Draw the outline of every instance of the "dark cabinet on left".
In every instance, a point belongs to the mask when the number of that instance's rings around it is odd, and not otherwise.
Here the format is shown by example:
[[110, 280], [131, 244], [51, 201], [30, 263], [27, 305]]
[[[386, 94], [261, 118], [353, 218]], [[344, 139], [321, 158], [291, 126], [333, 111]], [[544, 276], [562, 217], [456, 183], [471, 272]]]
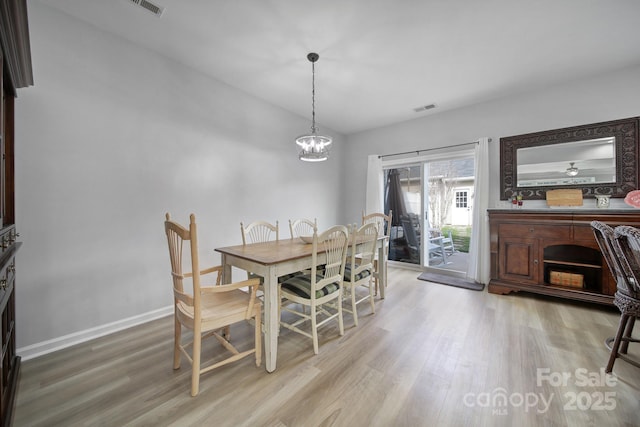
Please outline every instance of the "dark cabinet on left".
[[16, 272], [15, 255], [21, 244], [16, 241], [18, 235], [15, 230], [15, 226], [9, 226], [0, 230], [0, 314], [1, 319], [0, 341], [1, 345], [0, 362], [0, 400], [1, 404], [0, 411], [5, 426], [10, 423], [19, 373], [20, 359], [16, 354], [15, 321], [15, 278]]
[[16, 254], [21, 244], [17, 240], [19, 236], [16, 229], [14, 174], [14, 150], [15, 144], [14, 121], [14, 103], [17, 96], [17, 89], [33, 85], [26, 0], [0, 0], [0, 69], [0, 87], [2, 91], [2, 102], [0, 102], [0, 322], [0, 426], [12, 425], [13, 410], [20, 369], [20, 358], [16, 352], [16, 305], [15, 298], [16, 276]]

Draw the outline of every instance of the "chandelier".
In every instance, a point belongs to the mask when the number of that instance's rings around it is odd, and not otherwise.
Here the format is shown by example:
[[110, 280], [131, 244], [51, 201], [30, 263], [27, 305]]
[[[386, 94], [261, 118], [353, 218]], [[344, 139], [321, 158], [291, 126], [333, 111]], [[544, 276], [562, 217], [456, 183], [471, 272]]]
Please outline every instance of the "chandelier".
[[566, 169], [565, 174], [566, 172], [566, 175], [573, 177], [577, 175], [578, 173], [578, 168], [574, 166], [574, 162], [570, 162], [570, 167]]
[[313, 162], [325, 161], [328, 157], [330, 148], [332, 141], [332, 137], [317, 134], [318, 129], [315, 122], [315, 63], [319, 58], [318, 53], [309, 53], [306, 58], [312, 63], [312, 120], [311, 133], [299, 136], [295, 139], [299, 150], [299, 159], [304, 161]]

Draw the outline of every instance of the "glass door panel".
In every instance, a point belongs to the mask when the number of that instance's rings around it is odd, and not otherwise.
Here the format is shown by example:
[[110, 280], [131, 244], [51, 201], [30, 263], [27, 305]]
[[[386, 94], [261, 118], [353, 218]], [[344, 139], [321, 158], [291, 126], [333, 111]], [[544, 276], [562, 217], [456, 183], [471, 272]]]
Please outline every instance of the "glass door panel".
[[446, 158], [424, 162], [424, 181], [427, 185], [424, 191], [425, 205], [425, 248], [424, 267], [439, 269], [463, 273], [467, 272], [468, 260], [468, 250], [471, 231], [472, 206], [474, 193], [474, 156]]
[[422, 166], [418, 164], [385, 170], [385, 212], [392, 211], [392, 227], [390, 237], [390, 245], [389, 260], [418, 265], [422, 265], [421, 231], [422, 193]]

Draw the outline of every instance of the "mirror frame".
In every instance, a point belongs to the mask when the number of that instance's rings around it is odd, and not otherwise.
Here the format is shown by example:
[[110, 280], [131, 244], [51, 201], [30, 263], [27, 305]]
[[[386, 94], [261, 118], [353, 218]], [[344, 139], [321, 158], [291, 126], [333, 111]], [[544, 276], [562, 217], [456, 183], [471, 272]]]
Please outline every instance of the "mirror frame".
[[[584, 198], [593, 198], [597, 195], [608, 195], [614, 198], [624, 198], [629, 191], [638, 189], [640, 178], [638, 167], [640, 150], [638, 137], [639, 117], [631, 118], [545, 131], [500, 138], [500, 200], [508, 200], [513, 196], [519, 194], [526, 200], [546, 200], [546, 191], [555, 189], [572, 188], [581, 188]], [[548, 145], [607, 137], [615, 136], [615, 144], [616, 182], [590, 185], [566, 185], [535, 187], [517, 187], [517, 150], [521, 148], [536, 147]]]

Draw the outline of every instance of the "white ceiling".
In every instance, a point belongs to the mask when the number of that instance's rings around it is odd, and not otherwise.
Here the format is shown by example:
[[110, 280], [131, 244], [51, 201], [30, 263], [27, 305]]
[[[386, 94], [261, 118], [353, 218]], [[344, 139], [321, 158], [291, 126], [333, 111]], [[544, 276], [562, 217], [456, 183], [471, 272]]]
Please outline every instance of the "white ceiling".
[[[309, 119], [311, 115], [311, 65], [306, 58], [308, 52], [318, 52], [321, 58], [316, 65], [316, 118], [320, 125], [348, 134], [514, 94], [542, 88], [563, 82], [640, 64], [640, 0], [228, 0], [151, 0], [165, 9], [162, 18], [158, 18], [127, 0], [29, 0], [39, 1], [174, 59], [228, 84]], [[435, 102], [437, 109], [415, 114], [413, 108]]]

